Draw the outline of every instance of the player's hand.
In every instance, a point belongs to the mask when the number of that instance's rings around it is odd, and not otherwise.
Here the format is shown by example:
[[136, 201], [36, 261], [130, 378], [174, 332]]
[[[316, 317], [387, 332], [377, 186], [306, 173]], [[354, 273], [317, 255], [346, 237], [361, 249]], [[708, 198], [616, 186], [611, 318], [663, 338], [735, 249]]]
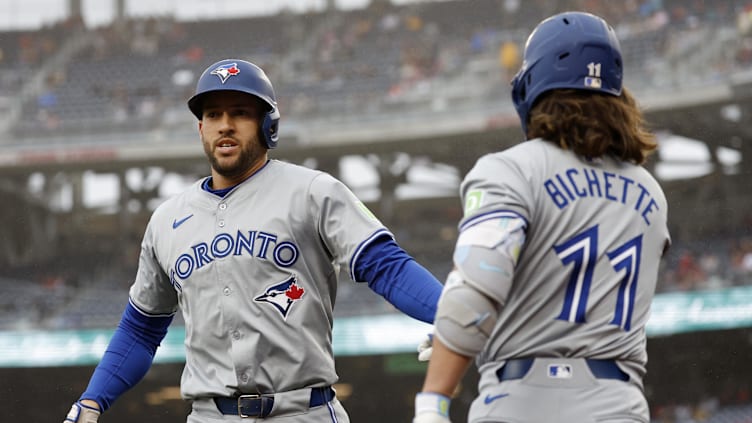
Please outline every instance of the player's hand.
[[451, 399], [438, 393], [422, 392], [416, 395], [415, 404], [415, 416], [412, 423], [451, 423], [448, 415]]
[[63, 422], [64, 423], [97, 423], [101, 412], [97, 408], [84, 404], [80, 401], [75, 402]]
[[429, 333], [425, 339], [419, 344], [417, 348], [418, 354], [418, 361], [425, 362], [429, 361], [432, 353], [433, 345], [433, 334]]

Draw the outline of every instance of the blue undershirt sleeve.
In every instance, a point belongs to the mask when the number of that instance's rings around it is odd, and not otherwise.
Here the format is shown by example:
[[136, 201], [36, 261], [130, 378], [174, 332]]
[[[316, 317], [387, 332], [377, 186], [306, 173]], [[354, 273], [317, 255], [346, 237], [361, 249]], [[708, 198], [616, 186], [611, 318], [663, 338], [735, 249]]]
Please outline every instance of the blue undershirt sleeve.
[[384, 236], [375, 240], [365, 248], [355, 264], [354, 274], [357, 281], [366, 281], [371, 289], [380, 295], [402, 312], [418, 320], [428, 323], [433, 323], [436, 311], [437, 303], [443, 287], [441, 283], [426, 269], [418, 263], [400, 247], [391, 237]]
[[103, 411], [107, 410], [117, 398], [140, 381], [150, 368], [157, 349], [163, 339], [174, 316], [148, 316], [140, 312], [129, 302], [101, 360], [94, 371], [87, 388], [80, 399], [88, 399], [96, 401]]

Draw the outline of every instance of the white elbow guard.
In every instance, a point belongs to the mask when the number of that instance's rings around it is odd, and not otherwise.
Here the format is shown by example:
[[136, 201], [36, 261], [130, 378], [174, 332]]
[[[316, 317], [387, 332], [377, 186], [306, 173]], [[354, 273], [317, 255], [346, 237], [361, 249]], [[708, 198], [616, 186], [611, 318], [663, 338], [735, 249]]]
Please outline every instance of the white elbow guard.
[[459, 236], [453, 257], [455, 267], [460, 273], [463, 280], [472, 285], [496, 302], [505, 305], [512, 284], [515, 267], [525, 240], [526, 222], [520, 218], [500, 218], [486, 220], [464, 229]]
[[456, 352], [466, 356], [474, 356], [481, 351], [488, 339], [498, 319], [498, 304], [472, 286], [466, 283], [459, 272], [455, 270], [450, 273], [439, 301], [436, 316], [434, 322], [435, 333], [447, 347]]

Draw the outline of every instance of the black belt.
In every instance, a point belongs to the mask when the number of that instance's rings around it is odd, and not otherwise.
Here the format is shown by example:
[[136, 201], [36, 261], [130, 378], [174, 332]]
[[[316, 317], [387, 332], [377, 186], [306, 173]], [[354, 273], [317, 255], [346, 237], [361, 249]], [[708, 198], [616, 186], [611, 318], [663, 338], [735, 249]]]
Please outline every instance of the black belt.
[[[611, 360], [605, 360], [585, 359], [587, 364], [595, 378], [602, 379], [613, 379], [625, 381], [629, 381], [629, 376], [619, 368], [615, 361]], [[534, 358], [518, 359], [508, 360], [503, 367], [496, 372], [499, 381], [513, 380], [522, 378], [528, 373], [534, 362]]]
[[[274, 404], [274, 394], [246, 394], [238, 397], [213, 397], [214, 401], [219, 411], [225, 415], [234, 415], [242, 417], [266, 418], [271, 412]], [[312, 388], [309, 404], [309, 408], [323, 405], [331, 401], [335, 396], [334, 390], [330, 387]]]

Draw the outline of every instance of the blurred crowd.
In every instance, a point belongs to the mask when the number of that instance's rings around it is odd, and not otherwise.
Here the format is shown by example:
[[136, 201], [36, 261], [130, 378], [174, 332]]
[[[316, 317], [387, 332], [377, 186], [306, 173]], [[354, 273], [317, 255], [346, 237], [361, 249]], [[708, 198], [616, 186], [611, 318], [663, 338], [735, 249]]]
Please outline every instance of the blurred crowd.
[[714, 395], [706, 394], [699, 400], [694, 402], [686, 401], [675, 401], [667, 404], [653, 405], [651, 411], [651, 423], [752, 423], [752, 400], [749, 381], [740, 382], [727, 381], [719, 393]]
[[[752, 0], [451, 0], [400, 5], [376, 2], [365, 9], [240, 18], [211, 22], [182, 22], [169, 17], [126, 19], [92, 29], [75, 17], [38, 30], [0, 32], [0, 117], [19, 107], [23, 117], [0, 129], [1, 139], [19, 140], [18, 134], [40, 136], [95, 131], [170, 128], [190, 118], [184, 105], [204, 64], [222, 57], [243, 56], [260, 64], [273, 79], [285, 120], [314, 119], [335, 114], [348, 115], [386, 114], [423, 108], [427, 110], [461, 103], [462, 96], [472, 96], [473, 101], [508, 101], [508, 82], [520, 65], [525, 34], [543, 17], [564, 10], [587, 10], [602, 16], [612, 23], [623, 41], [628, 83], [638, 91], [642, 88], [717, 81], [752, 64]], [[139, 240], [118, 240], [124, 247], [116, 255], [97, 259], [64, 252], [52, 262], [5, 268], [0, 276], [0, 330], [112, 327], [118, 322], [136, 266]], [[676, 240], [663, 263], [657, 289], [659, 293], [682, 292], [752, 286], [752, 220], [735, 233], [702, 240]], [[752, 422], [752, 400], [746, 387], [733, 386], [725, 393], [691, 404], [679, 403], [656, 406], [653, 423]], [[392, 310], [361, 287], [343, 282], [335, 315], [384, 314]], [[431, 254], [428, 247], [415, 256], [441, 280], [447, 275], [449, 250]], [[724, 48], [704, 49], [711, 40]], [[409, 233], [410, 229], [394, 228], [395, 233]]]
[[729, 238], [720, 237], [715, 239], [683, 243], [674, 246], [669, 253], [662, 272], [658, 288], [659, 292], [691, 291], [696, 290], [725, 288], [735, 286], [752, 285], [752, 235], [747, 231], [742, 230], [740, 235]]
[[[376, 2], [361, 10], [298, 13], [282, 12], [275, 16], [247, 17], [218, 21], [181, 22], [169, 17], [125, 19], [97, 28], [87, 28], [81, 19], [72, 18], [38, 30], [0, 33], [0, 108], [20, 99], [29, 119], [19, 119], [11, 131], [54, 134], [99, 129], [169, 127], [175, 115], [188, 116], [183, 103], [191, 92], [197, 72], [207, 61], [236, 54], [252, 58], [273, 76], [281, 108], [288, 118], [315, 116], [338, 110], [348, 113], [383, 113], [417, 105], [434, 95], [450, 92], [454, 80], [460, 94], [468, 92], [467, 79], [491, 86], [482, 88], [486, 96], [507, 98], [508, 81], [519, 66], [524, 34], [543, 17], [562, 10], [585, 9], [609, 19], [621, 37], [628, 64], [642, 78], [632, 81], [641, 85], [661, 82], [654, 63], [690, 57], [692, 47], [715, 32], [732, 31], [734, 50], [709, 66], [710, 76], [746, 65], [752, 60], [752, 0], [630, 0], [617, 2], [602, 0], [453, 0], [400, 5]], [[752, 280], [752, 234], [741, 232], [730, 238], [678, 242], [671, 251], [662, 271], [658, 292], [711, 289], [750, 284]], [[64, 292], [67, 286], [77, 286], [85, 273], [96, 274], [86, 262], [77, 275], [68, 261], [63, 273], [55, 274], [56, 265], [44, 265], [49, 274], [33, 276], [17, 272], [19, 278], [32, 279], [51, 291]], [[36, 322], [56, 326], [75, 325], [75, 321], [49, 320], [49, 304], [38, 307], [20, 306], [27, 310], [40, 309]], [[24, 99], [20, 89], [36, 74], [43, 76], [37, 94]], [[115, 269], [131, 270], [120, 259], [111, 259], [101, 273], [113, 276]], [[447, 267], [439, 259], [426, 257], [441, 280]], [[473, 73], [481, 63], [492, 63], [491, 73]], [[6, 301], [0, 303], [0, 314], [18, 306]]]
[[[217, 21], [182, 22], [169, 17], [125, 19], [97, 28], [88, 28], [76, 17], [37, 31], [0, 32], [0, 97], [12, 102], [33, 75], [44, 68], [43, 83], [28, 98], [20, 97], [25, 112], [35, 120], [15, 126], [19, 133], [101, 128], [107, 131], [128, 120], [128, 128], [144, 129], [169, 124], [171, 111], [184, 102], [202, 64], [221, 56], [242, 55], [262, 65], [276, 83], [280, 105], [287, 118], [309, 118], [339, 112], [351, 114], [386, 113], [405, 107], [438, 107], [436, 97], [455, 90], [459, 93], [470, 91], [467, 84], [477, 84], [490, 100], [508, 99], [508, 81], [519, 66], [524, 34], [540, 19], [555, 12], [574, 9], [593, 11], [609, 20], [620, 35], [626, 57], [628, 82], [636, 86], [674, 84], [700, 77], [712, 81], [752, 61], [752, 42], [749, 33], [752, 0], [630, 0], [617, 2], [601, 0], [454, 0], [439, 2], [420, 2], [399, 6], [377, 1], [363, 9], [295, 14], [285, 11], [273, 16], [253, 16]], [[725, 43], [723, 48], [700, 52], [713, 41]], [[473, 91], [473, 100], [482, 101], [484, 96]], [[732, 38], [714, 40], [728, 33]]]
[[[752, 64], [752, 0], [530, 0], [451, 0], [397, 6], [378, 1], [365, 9], [241, 18], [210, 22], [182, 22], [169, 17], [125, 19], [97, 28], [87, 28], [78, 17], [34, 31], [0, 31], [0, 113], [5, 114], [19, 106], [23, 115], [1, 133], [35, 135], [170, 127], [189, 117], [184, 105], [204, 64], [215, 59], [236, 55], [250, 58], [265, 68], [275, 82], [285, 119], [311, 119], [332, 115], [387, 114], [424, 107], [429, 110], [471, 95], [473, 101], [508, 101], [508, 82], [520, 65], [524, 36], [542, 17], [564, 10], [587, 10], [600, 15], [613, 24], [623, 42], [628, 82], [635, 88], [677, 84], [682, 79], [693, 83], [712, 82]], [[138, 240], [130, 240], [118, 256], [97, 258], [95, 264], [74, 254], [58, 257], [55, 262], [5, 269], [0, 280], [0, 330], [111, 327], [117, 323], [135, 270]], [[752, 286], [752, 222], [736, 234], [703, 240], [676, 240], [661, 270], [658, 293]], [[709, 422], [721, 404], [749, 404], [749, 393], [736, 389], [732, 399], [711, 398], [696, 404], [671, 404], [653, 410], [656, 423]], [[345, 282], [338, 295], [349, 299], [338, 304], [337, 315], [391, 312], [383, 303], [363, 294], [364, 290]], [[417, 255], [441, 280], [447, 275], [446, 252]], [[713, 40], [726, 48], [700, 50]]]
[[676, 404], [671, 404], [655, 408], [652, 416], [652, 423], [752, 423], [752, 407], [749, 396], [741, 392], [738, 401], [726, 404], [721, 404], [718, 398], [712, 396], [696, 403]]
[[[0, 298], [0, 330], [19, 329], [69, 329], [95, 327], [108, 327], [116, 325], [126, 301], [128, 289], [136, 271], [140, 240], [133, 234], [130, 239], [97, 241], [108, 244], [94, 250], [116, 252], [109, 254], [101, 254], [94, 259], [89, 255], [82, 255], [75, 251], [61, 252], [51, 261], [4, 268], [0, 280], [0, 291], [4, 293]], [[657, 285], [657, 293], [701, 291], [752, 285], [752, 232], [741, 230], [737, 236], [713, 238], [700, 241], [676, 240], [662, 264]], [[451, 268], [450, 249], [453, 239], [418, 239], [414, 235], [417, 229], [394, 226], [393, 231], [418, 261], [425, 265], [439, 280], [443, 280]], [[394, 309], [365, 288], [352, 283], [345, 275], [338, 292], [338, 305], [335, 309], [335, 316], [342, 317], [369, 314], [393, 313]], [[432, 227], [454, 225], [458, 222], [425, 222]], [[446, 245], [446, 251], [435, 246]]]

